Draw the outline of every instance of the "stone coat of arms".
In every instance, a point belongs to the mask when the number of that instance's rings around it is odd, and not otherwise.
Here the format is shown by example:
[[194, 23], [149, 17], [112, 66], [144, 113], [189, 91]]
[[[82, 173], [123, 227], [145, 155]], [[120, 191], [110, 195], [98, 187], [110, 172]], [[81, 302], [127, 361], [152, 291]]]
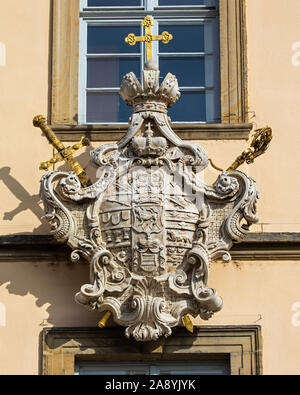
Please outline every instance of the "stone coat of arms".
[[214, 185], [206, 185], [198, 175], [208, 166], [207, 154], [201, 146], [190, 142], [183, 142], [172, 130], [167, 111], [179, 98], [180, 94], [176, 77], [169, 73], [159, 87], [159, 71], [153, 62], [148, 62], [143, 73], [143, 87], [131, 72], [125, 76], [120, 88], [120, 95], [133, 109], [126, 135], [118, 143], [103, 145], [91, 152], [91, 160], [98, 168], [98, 180], [93, 184], [84, 188], [74, 172], [52, 171], [43, 176], [41, 183], [41, 194], [53, 236], [60, 242], [66, 242], [72, 249], [71, 260], [78, 261], [82, 256], [90, 265], [90, 284], [84, 284], [75, 296], [75, 300], [89, 309], [112, 313], [114, 322], [126, 328], [125, 333], [128, 338], [131, 334], [138, 341], [156, 340], [160, 336], [170, 336], [173, 328], [180, 324], [183, 316], [187, 314], [207, 320], [222, 308], [223, 303], [216, 290], [208, 286], [210, 263], [215, 259], [231, 260], [229, 251], [233, 243], [242, 241], [248, 231], [251, 224], [257, 222], [256, 205], [258, 194], [254, 181], [241, 171], [222, 172]]

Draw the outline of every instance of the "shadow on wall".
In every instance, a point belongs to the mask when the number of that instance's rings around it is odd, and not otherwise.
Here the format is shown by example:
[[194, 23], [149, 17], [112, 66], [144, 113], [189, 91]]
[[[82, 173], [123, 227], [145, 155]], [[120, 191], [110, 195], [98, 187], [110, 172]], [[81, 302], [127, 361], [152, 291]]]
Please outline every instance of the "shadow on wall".
[[[2, 220], [11, 222], [19, 214], [27, 210], [31, 211], [41, 224], [30, 232], [22, 232], [22, 229], [14, 234], [49, 234], [49, 225], [42, 219], [45, 214], [41, 206], [41, 200], [39, 194], [31, 195], [13, 175], [11, 167], [2, 167], [0, 170], [0, 179], [10, 191], [20, 202], [16, 208], [3, 214]], [[89, 154], [93, 147], [87, 147], [85, 151], [76, 158], [88, 172], [93, 182], [95, 181], [97, 168], [89, 163]], [[61, 164], [57, 170], [66, 171], [70, 171], [70, 168], [65, 164]]]
[[[11, 295], [22, 296], [31, 296], [35, 297], [25, 302], [20, 299], [15, 299], [14, 306], [17, 307], [20, 301], [20, 307], [24, 307], [23, 302], [27, 304], [29, 310], [32, 309], [32, 313], [38, 317], [43, 317], [38, 325], [45, 326], [76, 326], [80, 327], [92, 323], [96, 325], [99, 320], [100, 313], [89, 312], [86, 308], [77, 304], [74, 300], [75, 294], [80, 291], [81, 286], [89, 282], [89, 266], [87, 262], [73, 263], [66, 259], [65, 261], [57, 262], [1, 262], [0, 267], [0, 287], [4, 287]], [[20, 313], [20, 321], [22, 316], [26, 322], [28, 312], [22, 310]], [[42, 314], [34, 307], [43, 308]]]
[[[2, 261], [0, 267], [0, 286], [4, 285], [10, 294], [22, 296], [30, 294], [37, 298], [35, 303], [38, 308], [49, 304], [46, 310], [49, 316], [45, 321], [45, 325], [63, 326], [71, 323], [72, 326], [81, 326], [89, 323], [94, 315], [92, 322], [97, 323], [98, 315], [90, 313], [84, 308], [74, 302], [74, 296], [80, 289], [83, 284], [89, 283], [89, 268], [87, 262], [83, 260], [73, 264], [70, 259], [71, 249], [66, 245], [57, 244], [49, 232], [50, 226], [42, 219], [45, 214], [38, 194], [31, 195], [13, 175], [10, 167], [2, 167], [0, 171], [0, 179], [10, 191], [20, 202], [16, 208], [8, 212], [4, 212], [2, 220], [11, 221], [20, 213], [29, 209], [42, 224], [30, 232], [22, 232], [22, 228], [18, 233], [9, 236], [15, 237], [16, 245], [15, 253], [9, 251], [6, 261]], [[88, 163], [90, 173], [96, 173], [96, 169], [89, 162], [89, 153], [92, 147], [88, 147], [85, 151], [76, 158], [82, 165]], [[22, 245], [22, 235], [34, 235], [34, 233], [40, 233], [36, 242], [33, 236], [31, 243], [20, 252], [17, 245], [20, 238]], [[62, 164], [57, 170], [70, 171], [68, 165]], [[34, 255], [38, 249], [37, 259]], [[44, 258], [39, 260], [38, 256]], [[5, 242], [2, 247], [5, 249]], [[47, 253], [50, 248], [51, 252]]]
[[[82, 306], [78, 305], [74, 300], [74, 295], [79, 292], [82, 285], [89, 283], [89, 266], [84, 260], [77, 263], [71, 263], [70, 258], [71, 249], [67, 246], [62, 246], [54, 244], [53, 249], [59, 251], [60, 247], [65, 248], [65, 254], [54, 253], [52, 258], [47, 261], [31, 261], [25, 257], [23, 262], [19, 259], [14, 261], [13, 253], [9, 260], [0, 263], [0, 287], [8, 292], [12, 297], [10, 302], [13, 306], [13, 310], [18, 315], [14, 319], [24, 323], [28, 322], [28, 326], [34, 327], [39, 326], [41, 331], [47, 327], [93, 327], [97, 329], [97, 324], [102, 315], [97, 312], [90, 312]], [[33, 215], [41, 224], [30, 232], [22, 232], [21, 225], [19, 233], [13, 233], [17, 237], [24, 235], [49, 235], [49, 225], [41, 218], [45, 215], [39, 194], [31, 195], [14, 175], [13, 170], [9, 167], [1, 167], [0, 172], [0, 180], [19, 201], [19, 205], [12, 210], [3, 212], [1, 220], [11, 222], [16, 216], [25, 211], [30, 210]], [[93, 181], [96, 176], [97, 168], [89, 162], [89, 153], [93, 148], [88, 146], [85, 151], [75, 159], [85, 168]], [[34, 248], [40, 248], [42, 255], [48, 247], [47, 243], [51, 243], [52, 236], [48, 236], [51, 240]], [[70, 171], [68, 166], [61, 163], [57, 170]], [[41, 372], [41, 339], [40, 337], [39, 363]], [[7, 321], [7, 327], [17, 323]], [[2, 206], [5, 211], [5, 206], [2, 201]]]
[[[11, 221], [20, 213], [24, 211], [29, 210], [36, 216], [41, 223], [41, 225], [34, 229], [33, 228], [33, 232], [37, 232], [41, 233], [42, 229], [46, 232], [47, 228], [42, 222], [41, 218], [43, 217], [44, 213], [42, 209], [39, 204], [40, 198], [38, 194], [32, 195], [26, 190], [18, 180], [11, 175], [11, 167], [4, 167], [0, 169], [0, 179], [10, 191], [20, 202], [16, 208], [9, 212], [5, 212], [2, 219], [5, 221]], [[24, 234], [26, 232], [19, 232]]]
[[[64, 326], [64, 325], [79, 326], [86, 325], [91, 322], [97, 324], [99, 315], [90, 313], [84, 308], [74, 302], [74, 296], [80, 289], [83, 284], [89, 283], [89, 268], [87, 262], [82, 260], [75, 264], [70, 261], [71, 249], [66, 245], [58, 245], [49, 232], [49, 225], [42, 219], [45, 214], [41, 204], [41, 200], [38, 194], [31, 195], [13, 175], [10, 167], [2, 167], [0, 171], [0, 179], [10, 191], [20, 202], [18, 206], [11, 211], [4, 212], [3, 221], [11, 221], [20, 213], [29, 209], [42, 224], [30, 232], [22, 232], [22, 228], [18, 233], [9, 236], [15, 237], [16, 245], [15, 253], [9, 251], [7, 256], [0, 266], [0, 286], [4, 285], [10, 294], [25, 296], [30, 294], [36, 297], [35, 305], [39, 308], [49, 304], [46, 310], [45, 325]], [[94, 148], [90, 146], [76, 158], [81, 165], [87, 169], [92, 180], [95, 176], [97, 168], [90, 163], [89, 152]], [[22, 235], [33, 235], [39, 232], [39, 243], [33, 239], [34, 246], [29, 244], [20, 252], [17, 245], [20, 238], [22, 244]], [[68, 166], [62, 163], [58, 170], [65, 171], [70, 171]], [[39, 250], [36, 259], [35, 255], [35, 250]], [[50, 247], [51, 253], [46, 254]], [[42, 262], [38, 257], [43, 257]], [[5, 250], [5, 241], [3, 246]]]
[[[44, 328], [57, 327], [89, 327], [101, 330], [97, 328], [97, 324], [103, 314], [96, 311], [90, 312], [85, 308], [77, 304], [74, 300], [74, 295], [79, 292], [82, 285], [89, 282], [89, 268], [88, 264], [80, 263], [73, 264], [68, 261], [63, 262], [1, 262], [0, 267], [0, 282], [1, 294], [5, 296], [6, 290], [10, 295], [5, 297], [6, 301], [7, 311], [6, 329], [14, 332], [13, 327], [21, 323], [24, 328], [32, 329], [35, 334], [37, 330], [41, 333], [38, 342], [39, 373], [41, 373], [42, 361], [42, 332]], [[23, 342], [31, 341], [29, 338], [31, 331], [25, 330]]]

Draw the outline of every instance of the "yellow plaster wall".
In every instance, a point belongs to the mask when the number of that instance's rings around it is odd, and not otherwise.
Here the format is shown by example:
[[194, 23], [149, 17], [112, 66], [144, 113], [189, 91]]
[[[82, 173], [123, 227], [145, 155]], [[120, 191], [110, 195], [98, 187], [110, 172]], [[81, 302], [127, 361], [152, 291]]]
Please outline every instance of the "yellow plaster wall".
[[[300, 171], [299, 149], [300, 143], [299, 111], [300, 105], [300, 43], [299, 23], [300, 17], [300, 0], [291, 0], [284, 2], [277, 0], [247, 0], [248, 61], [249, 95], [249, 118], [258, 128], [269, 124], [273, 129], [274, 138], [268, 152], [253, 165], [249, 166], [249, 171], [257, 183], [261, 192], [261, 198], [259, 202], [259, 216], [265, 232], [300, 232], [300, 211], [298, 202], [300, 195], [300, 186], [298, 178]], [[298, 44], [298, 51], [292, 50]]]
[[[79, 291], [82, 284], [88, 282], [88, 266], [83, 264], [25, 263], [0, 263], [0, 302], [6, 306], [6, 319], [0, 316], [0, 374], [39, 374], [41, 358], [41, 332], [44, 327], [97, 327], [100, 315], [96, 312], [89, 312], [83, 307], [74, 303], [74, 294]], [[299, 356], [300, 352], [300, 299], [299, 286], [300, 264], [296, 262], [280, 261], [252, 262], [214, 263], [211, 268], [210, 285], [216, 288], [224, 303], [224, 308], [209, 321], [196, 320], [196, 323], [202, 325], [241, 325], [256, 324], [262, 326], [263, 346], [263, 374], [300, 374]]]
[[39, 183], [41, 173], [38, 169], [40, 161], [48, 158], [52, 151], [46, 142], [42, 139], [40, 132], [32, 126], [32, 118], [37, 113], [47, 114], [48, 100], [48, 68], [49, 46], [49, 0], [19, 0], [17, 5], [14, 1], [0, 2], [0, 41], [5, 45], [6, 51], [5, 65], [0, 67], [0, 193], [1, 197], [0, 214], [0, 234], [29, 233], [43, 233], [40, 218], [42, 211], [38, 203]]

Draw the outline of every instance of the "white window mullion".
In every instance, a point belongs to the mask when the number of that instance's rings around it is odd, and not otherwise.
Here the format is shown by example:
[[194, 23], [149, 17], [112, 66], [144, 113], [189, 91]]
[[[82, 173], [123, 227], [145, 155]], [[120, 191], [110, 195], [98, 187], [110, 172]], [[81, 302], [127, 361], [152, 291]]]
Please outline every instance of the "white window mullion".
[[121, 90], [120, 89], [119, 87], [111, 87], [107, 88], [86, 88], [86, 92], [103, 93], [117, 93]]
[[[207, 91], [205, 96], [206, 110], [206, 120], [208, 121], [214, 119], [214, 115], [215, 111], [213, 99], [214, 99], [214, 95], [208, 92]], [[205, 40], [204, 42], [205, 47], [204, 49], [206, 53], [206, 51], [210, 51], [213, 47], [212, 39], [211, 35], [212, 27], [211, 23], [207, 23], [205, 24], [204, 25], [204, 34]], [[211, 58], [205, 58], [205, 83], [206, 87], [210, 82], [210, 84], [212, 83], [214, 71], [212, 67], [212, 63]]]
[[78, 85], [78, 89], [79, 93], [78, 98], [78, 124], [86, 124], [86, 118], [87, 96], [86, 92], [87, 84], [87, 27], [88, 23], [81, 19], [79, 29], [80, 34], [79, 35], [79, 53], [84, 55], [79, 57], [79, 62]]
[[88, 0], [79, 0], [80, 2], [80, 11], [83, 11], [84, 8], [87, 8], [88, 4]]
[[[158, 63], [159, 66], [159, 59], [158, 55], [159, 51], [159, 41], [152, 41], [152, 59]], [[152, 34], [155, 35], [159, 35], [159, 24], [157, 20], [154, 20], [154, 25], [152, 28]]]
[[[118, 20], [115, 16], [115, 18], [112, 18], [112, 17], [108, 19], [104, 18], [99, 18], [96, 20], [94, 20], [90, 18], [83, 18], [83, 20], [89, 23], [89, 26], [115, 26], [119, 27], [122, 26], [126, 26], [130, 25], [135, 26], [140, 26], [140, 20], [129, 19], [127, 15], [125, 19]], [[119, 38], [122, 39], [122, 37]]]
[[88, 59], [93, 58], [115, 58], [113, 57], [122, 58], [136, 58], [140, 57], [140, 54], [138, 53], [97, 53], [93, 54], [87, 54], [87, 57]]
[[155, 6], [156, 8], [158, 5], [158, 0], [144, 0], [145, 8], [148, 11], [153, 11]]
[[159, 369], [156, 365], [151, 365], [153, 364], [149, 365], [149, 375], [158, 375], [160, 374]]
[[[146, 56], [145, 45], [142, 43], [141, 42], [140, 49], [140, 82], [142, 86], [143, 84], [143, 75], [144, 65], [146, 61]], [[144, 29], [140, 24], [140, 34], [141, 36], [144, 35]], [[148, 0], [144, 0], [145, 3]]]
[[[218, 56], [215, 52], [213, 57], [205, 57], [205, 86], [215, 86], [215, 91], [206, 92], [206, 116], [207, 122], [211, 122], [216, 121], [218, 110], [217, 105], [217, 95], [219, 95], [218, 87], [219, 83], [216, 79], [217, 79], [217, 75], [216, 64]], [[211, 21], [204, 25], [205, 47], [205, 52], [212, 52], [214, 47], [214, 42], [215, 38], [213, 34], [214, 25], [215, 21]]]
[[189, 92], [196, 92], [207, 91], [211, 91], [215, 88], [214, 87], [200, 86], [181, 86], [179, 87], [182, 92], [186, 91]]
[[158, 56], [159, 55], [161, 57], [198, 57], [213, 56], [213, 53], [199, 52], [183, 53], [185, 52], [159, 52]]

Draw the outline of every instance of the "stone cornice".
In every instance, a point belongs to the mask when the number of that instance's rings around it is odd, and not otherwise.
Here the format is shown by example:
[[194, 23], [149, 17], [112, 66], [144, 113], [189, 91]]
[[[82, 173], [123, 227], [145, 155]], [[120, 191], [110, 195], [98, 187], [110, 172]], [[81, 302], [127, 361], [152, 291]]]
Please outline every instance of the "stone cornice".
[[233, 259], [238, 260], [300, 260], [300, 233], [250, 233], [242, 243], [234, 245], [230, 252]]
[[[300, 260], [300, 233], [250, 233], [247, 237], [244, 242], [234, 245], [230, 252], [232, 256], [233, 260], [248, 261], [259, 261], [263, 260], [267, 261], [278, 260]], [[65, 261], [69, 262], [71, 250], [67, 245], [59, 244], [49, 235], [11, 235], [7, 236], [0, 236], [0, 262], [33, 262]]]
[[[252, 123], [234, 124], [223, 123], [217, 124], [185, 123], [173, 123], [172, 128], [179, 137], [184, 140], [248, 140], [251, 131], [253, 127]], [[121, 139], [125, 134], [128, 128], [128, 124], [114, 124], [92, 125], [54, 125], [50, 125], [61, 141], [78, 141], [83, 134], [91, 140], [89, 141], [95, 142], [116, 141]]]

